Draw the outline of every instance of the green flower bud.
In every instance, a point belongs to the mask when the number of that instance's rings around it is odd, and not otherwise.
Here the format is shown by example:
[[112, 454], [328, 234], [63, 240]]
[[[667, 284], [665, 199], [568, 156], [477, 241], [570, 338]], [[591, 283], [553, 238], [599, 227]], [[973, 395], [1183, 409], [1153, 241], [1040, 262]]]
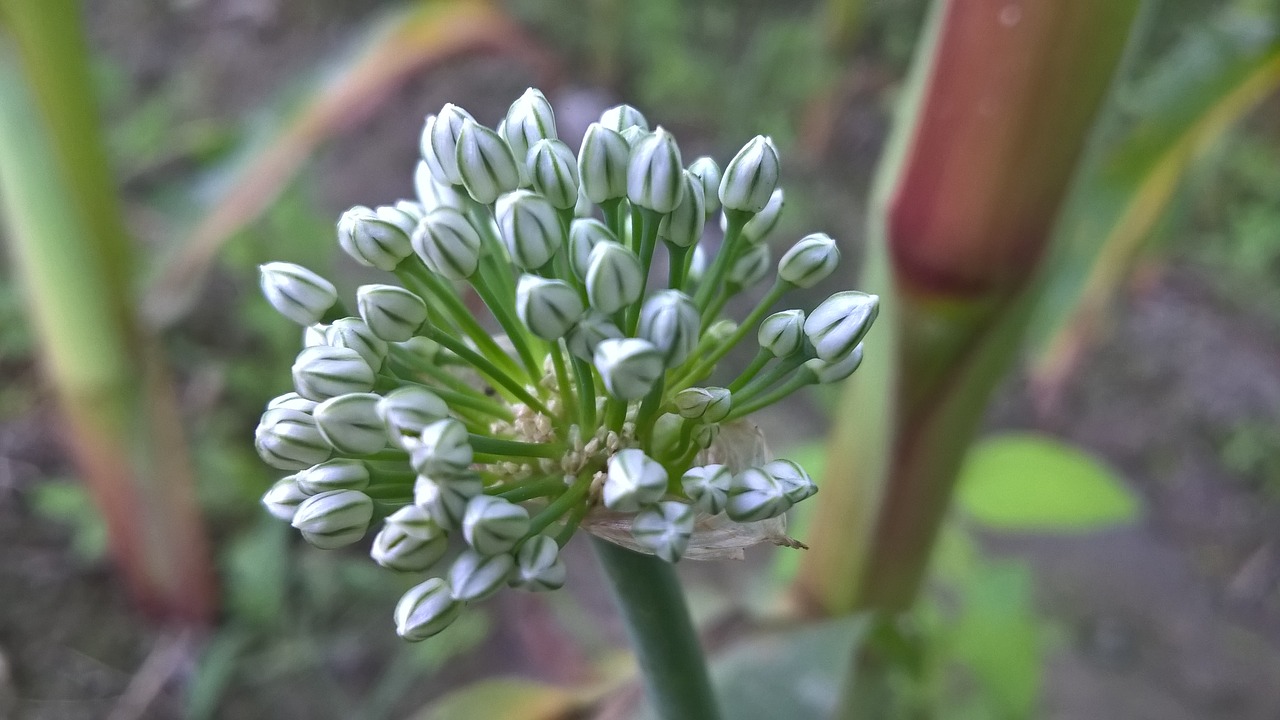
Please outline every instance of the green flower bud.
[[730, 518], [738, 522], [754, 522], [778, 516], [785, 512], [790, 506], [783, 489], [777, 479], [762, 469], [753, 467], [746, 470], [734, 477], [726, 507], [726, 512]]
[[696, 387], [683, 390], [675, 395], [674, 402], [681, 417], [706, 423], [714, 423], [719, 422], [727, 416], [731, 408], [731, 393], [727, 388], [719, 387]]
[[415, 193], [422, 207], [425, 214], [442, 207], [446, 207], [458, 210], [465, 209], [465, 204], [462, 195], [450, 185], [441, 184], [432, 173], [426, 161], [422, 159], [415, 168], [414, 181]]
[[738, 290], [754, 285], [764, 279], [772, 269], [772, 261], [770, 247], [766, 244], [762, 244], [750, 248], [733, 262], [726, 276], [725, 283], [732, 290]]
[[666, 494], [668, 478], [666, 471], [661, 464], [651, 459], [640, 449], [630, 448], [617, 451], [609, 460], [607, 474], [602, 490], [602, 499], [606, 507], [617, 512], [633, 512], [658, 502]]
[[606, 109], [601, 115], [599, 123], [607, 128], [620, 132], [631, 127], [637, 127], [647, 131], [649, 127], [647, 120], [641, 112], [631, 105], [623, 104]]
[[272, 262], [259, 266], [261, 289], [269, 304], [282, 315], [300, 325], [307, 326], [318, 322], [337, 301], [336, 289], [333, 284], [308, 269], [292, 263]]
[[460, 477], [437, 480], [422, 475], [415, 479], [414, 492], [414, 504], [423, 511], [439, 526], [444, 529], [453, 529], [460, 527], [469, 500], [483, 492], [483, 485], [480, 479], [475, 477]]
[[777, 189], [772, 193], [766, 206], [743, 226], [742, 237], [748, 244], [757, 245], [764, 243], [779, 225], [780, 216], [785, 204], [785, 195], [782, 189]]
[[720, 432], [720, 424], [707, 423], [694, 426], [692, 440], [700, 448], [706, 449], [715, 441]]
[[852, 375], [861, 364], [863, 357], [863, 344], [859, 343], [845, 357], [835, 361], [828, 361], [817, 357], [804, 362], [803, 368], [813, 374], [814, 382], [826, 384], [842, 381]]
[[422, 508], [416, 505], [406, 505], [387, 517], [386, 524], [397, 528], [412, 537], [422, 540], [430, 541], [442, 536], [447, 537], [447, 532]]
[[401, 342], [410, 339], [427, 320], [427, 305], [421, 297], [401, 287], [382, 284], [362, 285], [357, 291], [357, 308], [363, 322], [376, 337], [387, 342]]
[[476, 602], [491, 596], [504, 586], [515, 570], [516, 566], [515, 559], [509, 554], [486, 556], [472, 549], [463, 551], [455, 560], [449, 572], [449, 580], [453, 590], [453, 599], [463, 602]]
[[829, 276], [835, 269], [841, 257], [835, 241], [826, 234], [814, 233], [804, 237], [783, 255], [778, 264], [778, 275], [784, 281], [801, 288], [810, 288]]
[[370, 474], [366, 465], [358, 460], [342, 458], [329, 460], [297, 473], [294, 478], [298, 488], [308, 496], [336, 490], [363, 490], [370, 484]]
[[533, 188], [547, 198], [552, 205], [559, 209], [568, 209], [576, 206], [579, 195], [579, 180], [577, 158], [569, 147], [558, 139], [539, 140], [528, 153], [525, 169]]
[[559, 589], [564, 585], [566, 578], [566, 567], [560, 556], [560, 549], [555, 540], [545, 535], [537, 535], [522, 543], [516, 555], [516, 568], [508, 584], [529, 591], [545, 591]]
[[706, 221], [704, 191], [700, 180], [688, 171], [683, 171], [682, 180], [684, 185], [683, 200], [671, 213], [663, 217], [658, 228], [658, 236], [667, 242], [680, 247], [689, 247], [701, 238]]
[[393, 444], [401, 446], [408, 440], [410, 445], [415, 445], [425, 426], [449, 417], [449, 409], [446, 403], [434, 393], [424, 387], [416, 385], [405, 385], [389, 392], [378, 402], [377, 411]]
[[653, 134], [639, 140], [632, 148], [627, 173], [627, 195], [633, 205], [665, 214], [677, 209], [684, 196], [683, 167], [679, 149], [673, 136], [660, 126]]
[[261, 458], [272, 467], [284, 470], [302, 470], [330, 458], [332, 449], [320, 433], [313, 418], [310, 414], [296, 410], [284, 409], [274, 409], [266, 411], [255, 431], [255, 446]]
[[587, 128], [578, 157], [580, 184], [585, 196], [595, 205], [605, 201], [627, 197], [630, 147], [622, 135], [597, 123], [593, 123]]
[[557, 340], [565, 335], [575, 324], [582, 315], [585, 309], [578, 292], [564, 281], [547, 279], [527, 274], [521, 276], [518, 282], [516, 301], [517, 314], [526, 327], [536, 336], [546, 340]]
[[457, 153], [458, 171], [465, 189], [476, 202], [487, 205], [495, 202], [499, 196], [516, 189], [520, 183], [520, 168], [523, 164], [523, 159], [518, 163], [506, 141], [495, 132], [468, 118], [464, 121], [457, 141]]
[[455, 186], [464, 184], [459, 170], [457, 149], [462, 127], [467, 120], [474, 120], [468, 112], [450, 103], [445, 105], [437, 116], [428, 117], [420, 148], [422, 157], [438, 183], [444, 185]]
[[558, 138], [553, 110], [543, 93], [536, 89], [530, 88], [511, 105], [501, 128], [501, 136], [505, 139], [521, 169], [522, 182], [528, 184], [530, 176], [525, 170], [525, 160], [529, 157], [531, 148], [541, 140]]
[[681, 433], [685, 420], [677, 414], [671, 413], [662, 413], [655, 421], [648, 448], [654, 457], [674, 457], [679, 449]]
[[652, 507], [643, 509], [635, 517], [632, 524], [632, 536], [643, 546], [653, 551], [656, 556], [669, 563], [675, 563], [683, 556], [694, 528], [695, 512], [693, 506], [677, 501], [663, 501]]
[[394, 270], [400, 261], [413, 253], [409, 238], [413, 225], [409, 225], [407, 231], [403, 226], [407, 218], [390, 208], [386, 215], [394, 216], [395, 223], [380, 215], [378, 211], [362, 206], [355, 206], [343, 213], [337, 225], [338, 242], [344, 251], [360, 264], [389, 272]]
[[637, 327], [637, 336], [653, 344], [662, 354], [668, 368], [676, 367], [683, 363], [697, 345], [701, 329], [700, 314], [692, 299], [680, 291], [668, 289], [657, 292], [646, 299], [642, 306]]
[[444, 555], [448, 546], [447, 536], [442, 532], [430, 539], [423, 539], [409, 534], [399, 525], [388, 523], [375, 536], [370, 552], [371, 558], [381, 566], [400, 572], [422, 572], [436, 564]]
[[450, 280], [461, 280], [469, 277], [476, 272], [481, 254], [482, 242], [478, 231], [461, 211], [449, 207], [440, 207], [428, 213], [412, 235], [411, 241], [413, 250], [431, 271]]
[[606, 314], [612, 314], [636, 301], [643, 291], [645, 276], [639, 257], [627, 247], [611, 241], [601, 241], [591, 250], [585, 281], [588, 299], [592, 308]]
[[762, 469], [775, 478], [783, 489], [785, 495], [790, 503], [795, 504], [812, 496], [819, 490], [808, 473], [795, 462], [783, 459], [778, 459], [765, 464]]
[[464, 539], [477, 552], [483, 555], [495, 555], [511, 551], [530, 529], [530, 517], [528, 511], [521, 506], [494, 496], [481, 494], [470, 498], [463, 517], [462, 528]]
[[804, 324], [804, 331], [818, 357], [829, 362], [835, 362], [848, 356], [868, 332], [878, 313], [879, 296], [853, 291], [844, 291], [833, 294], [810, 313]]
[[761, 136], [757, 136], [740, 150], [725, 168], [718, 192], [721, 203], [725, 209], [756, 213], [764, 209], [778, 183], [780, 165], [777, 152], [771, 139]]
[[601, 378], [607, 392], [614, 397], [623, 400], [635, 400], [646, 396], [665, 369], [662, 352], [647, 340], [633, 338], [606, 339], [599, 342], [593, 355], [593, 363]]
[[738, 323], [730, 319], [721, 319], [711, 324], [707, 329], [703, 336], [703, 340], [713, 347], [721, 345], [734, 335], [738, 328]]
[[607, 339], [618, 339], [624, 337], [621, 331], [606, 315], [590, 309], [567, 334], [565, 340], [568, 350], [575, 356], [590, 363], [593, 359], [595, 351], [600, 342]]
[[447, 418], [425, 425], [416, 441], [405, 440], [405, 444], [410, 453], [410, 464], [417, 473], [434, 478], [453, 478], [466, 474], [473, 461], [473, 451], [469, 441], [469, 434], [465, 426], [460, 422], [451, 418]]
[[310, 497], [300, 504], [291, 524], [301, 532], [305, 540], [320, 549], [335, 549], [359, 541], [367, 530], [373, 514], [373, 502], [367, 495], [355, 490], [338, 490], [318, 494]]
[[618, 242], [616, 235], [603, 223], [593, 218], [577, 218], [570, 224], [569, 242], [571, 266], [576, 275], [581, 279], [585, 279], [589, 266], [591, 251], [602, 241]]
[[296, 476], [290, 475], [276, 482], [261, 498], [261, 502], [270, 514], [276, 518], [291, 523], [299, 505], [310, 496], [296, 483]]
[[772, 314], [764, 319], [759, 327], [757, 339], [760, 347], [778, 358], [788, 357], [801, 350], [804, 339], [803, 329], [805, 320], [805, 313], [797, 308]]
[[431, 578], [426, 581], [410, 589], [397, 603], [394, 613], [394, 618], [398, 635], [409, 641], [421, 641], [440, 633], [456, 619], [463, 605], [453, 598], [451, 588], [443, 578]]
[[563, 230], [556, 210], [547, 199], [533, 192], [519, 190], [503, 197], [497, 204], [496, 213], [500, 235], [515, 266], [525, 270], [534, 270], [540, 268], [550, 261], [564, 241]]
[[712, 157], [704, 156], [697, 159], [687, 168], [688, 172], [698, 178], [703, 190], [705, 216], [709, 217], [720, 210], [719, 188], [721, 181], [721, 170]]
[[712, 516], [724, 512], [733, 483], [733, 474], [722, 464], [713, 464], [689, 469], [682, 477], [682, 490], [691, 499], [698, 510]]
[[267, 403], [266, 410], [283, 409], [296, 410], [310, 414], [314, 409], [318, 403], [303, 397], [294, 392], [290, 392], [274, 398]]
[[385, 426], [377, 411], [381, 397], [371, 393], [351, 393], [330, 398], [319, 404], [314, 413], [316, 423], [325, 439], [340, 453], [355, 455], [373, 454], [387, 447], [389, 439]]
[[376, 335], [360, 318], [351, 317], [337, 319], [326, 331], [326, 341], [329, 346], [337, 348], [346, 348], [356, 351], [369, 367], [375, 372], [381, 367], [388, 352], [388, 344]]

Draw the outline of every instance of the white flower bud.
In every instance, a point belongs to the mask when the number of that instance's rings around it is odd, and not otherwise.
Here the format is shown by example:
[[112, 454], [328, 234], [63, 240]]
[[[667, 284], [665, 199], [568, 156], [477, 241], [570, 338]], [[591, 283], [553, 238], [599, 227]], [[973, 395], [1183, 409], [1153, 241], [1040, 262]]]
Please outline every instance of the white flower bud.
[[414, 470], [420, 474], [436, 479], [457, 477], [465, 474], [471, 466], [473, 459], [473, 451], [469, 441], [469, 434], [465, 426], [460, 422], [451, 418], [447, 418], [425, 425], [416, 441], [405, 443], [410, 453], [410, 463]]
[[710, 515], [715, 515], [724, 511], [733, 482], [733, 475], [724, 465], [718, 464], [690, 468], [682, 477], [682, 490], [693, 502], [697, 509]]
[[790, 503], [795, 504], [812, 496], [819, 490], [808, 473], [795, 462], [784, 459], [778, 459], [765, 464], [762, 469], [775, 478], [783, 489], [785, 495]]
[[272, 399], [267, 405], [265, 410], [282, 409], [296, 410], [310, 414], [314, 409], [318, 403], [315, 401], [304, 398], [295, 392], [289, 392]]
[[599, 123], [607, 128], [620, 132], [630, 127], [637, 127], [647, 131], [649, 127], [647, 120], [641, 112], [631, 105], [623, 104], [606, 109], [600, 116]]
[[358, 460], [342, 458], [326, 461], [300, 472], [293, 476], [298, 488], [308, 496], [336, 490], [363, 490], [370, 484], [370, 474], [366, 465]]
[[320, 433], [313, 418], [309, 413], [288, 409], [274, 409], [266, 411], [255, 431], [255, 446], [261, 458], [272, 467], [284, 470], [301, 470], [328, 459], [333, 450]]
[[403, 226], [405, 217], [395, 212], [394, 223], [374, 210], [364, 206], [355, 206], [343, 213], [337, 225], [338, 243], [346, 253], [360, 264], [389, 272], [394, 270], [400, 261], [413, 253], [409, 238], [412, 226], [407, 231]]
[[810, 313], [804, 324], [804, 331], [818, 357], [831, 363], [846, 358], [863, 339], [878, 314], [879, 296], [853, 291], [844, 291], [833, 294]]
[[412, 504], [404, 506], [387, 517], [386, 522], [387, 526], [395, 526], [410, 536], [423, 540], [433, 540], [438, 537], [447, 536], [447, 532], [421, 507]]
[[271, 515], [278, 519], [291, 522], [299, 505], [310, 496], [297, 484], [295, 475], [291, 475], [276, 482], [261, 498], [261, 503]]
[[401, 287], [382, 284], [362, 285], [357, 291], [357, 309], [364, 323], [375, 336], [387, 342], [400, 342], [411, 339], [427, 320], [427, 305], [421, 297]]
[[394, 618], [398, 635], [408, 641], [422, 641], [441, 632], [455, 620], [463, 605], [453, 598], [451, 588], [443, 578], [431, 578], [426, 581], [410, 589], [397, 603], [394, 614]]
[[699, 421], [703, 423], [717, 423], [724, 419], [728, 414], [731, 408], [731, 393], [727, 388], [719, 387], [696, 387], [683, 390], [676, 394], [673, 400], [680, 415], [685, 418]]
[[[393, 444], [402, 447], [406, 439], [415, 441], [419, 438], [424, 427], [430, 424], [449, 417], [449, 408], [443, 400], [425, 387], [414, 385], [405, 385], [389, 392], [378, 402], [377, 411]], [[410, 442], [411, 447], [417, 442]]]
[[307, 326], [318, 322], [337, 301], [336, 289], [333, 284], [308, 269], [292, 263], [272, 262], [259, 266], [261, 289], [269, 304], [282, 315], [300, 325]]
[[415, 481], [414, 490], [414, 504], [423, 511], [442, 529], [454, 529], [460, 526], [468, 503], [472, 497], [480, 495], [483, 491], [483, 483], [479, 478], [473, 477], [448, 478], [439, 480], [420, 475]]
[[783, 190], [779, 188], [772, 193], [766, 206], [758, 213], [745, 223], [742, 229], [742, 237], [748, 244], [757, 245], [765, 242], [773, 232], [778, 227], [782, 211], [785, 205], [785, 195]]
[[657, 292], [646, 299], [642, 306], [637, 327], [637, 336], [653, 344], [662, 354], [666, 367], [671, 368], [681, 365], [697, 345], [701, 329], [700, 314], [692, 299], [680, 291], [670, 289]]
[[852, 375], [861, 364], [863, 357], [863, 344], [859, 343], [845, 357], [835, 361], [829, 361], [818, 358], [813, 358], [805, 362], [803, 366], [807, 371], [812, 373], [816, 382], [826, 384], [842, 381]]
[[587, 197], [579, 181], [578, 197], [574, 207], [574, 218], [588, 218], [593, 217], [595, 211], [595, 207]]
[[530, 591], [545, 591], [558, 589], [564, 585], [566, 578], [566, 567], [560, 556], [560, 549], [554, 539], [545, 535], [536, 535], [523, 543], [516, 554], [516, 569], [509, 582], [511, 586]]
[[762, 321], [757, 336], [759, 346], [779, 358], [788, 357], [801, 350], [804, 339], [803, 331], [805, 320], [805, 313], [799, 309], [793, 309], [772, 314]]
[[588, 128], [584, 136], [578, 158], [580, 183], [584, 195], [594, 204], [627, 196], [630, 147], [620, 133], [593, 122]]
[[514, 264], [523, 270], [535, 270], [543, 266], [552, 259], [564, 241], [563, 231], [557, 211], [545, 197], [525, 190], [518, 190], [503, 197], [497, 204], [496, 213], [500, 235]]
[[441, 184], [432, 173], [428, 164], [425, 160], [420, 160], [415, 169], [414, 180], [415, 194], [423, 209], [423, 215], [439, 208], [444, 207], [460, 210], [465, 209], [465, 202], [462, 195], [451, 185]]
[[449, 207], [440, 207], [428, 213], [414, 231], [411, 240], [413, 250], [431, 271], [450, 280], [459, 280], [471, 277], [477, 270], [481, 253], [482, 242], [478, 231], [461, 211]]
[[675, 563], [683, 556], [694, 528], [695, 512], [693, 506], [677, 501], [663, 501], [653, 507], [642, 509], [635, 517], [632, 524], [632, 535], [639, 544], [651, 550], [659, 558], [669, 563]]
[[476, 602], [491, 596], [504, 586], [516, 568], [515, 559], [509, 554], [486, 556], [472, 549], [466, 549], [456, 558], [449, 572], [449, 580], [452, 587], [454, 599], [463, 602]]
[[521, 276], [518, 282], [516, 297], [517, 314], [526, 327], [537, 337], [547, 340], [557, 340], [565, 335], [575, 324], [582, 315], [585, 309], [578, 292], [564, 281], [547, 279], [527, 274]]
[[370, 553], [371, 558], [381, 566], [400, 572], [422, 572], [436, 564], [445, 554], [448, 544], [447, 536], [442, 532], [430, 539], [424, 539], [409, 534], [402, 526], [388, 522], [375, 536]]
[[709, 217], [720, 210], [719, 188], [721, 181], [721, 170], [712, 157], [704, 156], [698, 158], [687, 168], [688, 172], [698, 178], [703, 190], [705, 215]]
[[351, 317], [337, 319], [326, 331], [326, 341], [329, 346], [337, 348], [346, 348], [356, 351], [370, 368], [375, 372], [381, 367], [388, 352], [388, 344], [376, 335], [360, 318]]
[[829, 276], [839, 264], [840, 254], [834, 240], [824, 233], [815, 233], [806, 236], [799, 241], [783, 255], [778, 264], [778, 275], [784, 281], [801, 288], [810, 288]]
[[414, 229], [423, 216], [425, 211], [421, 205], [413, 201], [407, 200], [400, 200], [391, 205], [385, 205], [374, 208], [375, 215], [381, 220], [398, 228], [407, 237], [412, 234]]
[[645, 129], [638, 126], [631, 126], [619, 132], [630, 149], [634, 151], [639, 143], [644, 139], [654, 134]]
[[618, 451], [609, 460], [607, 474], [602, 490], [602, 499], [606, 507], [617, 512], [633, 512], [656, 503], [667, 493], [668, 474], [661, 464], [651, 459], [641, 449], [629, 448]]
[[291, 524], [301, 532], [305, 540], [320, 549], [334, 549], [359, 541], [367, 531], [373, 512], [373, 501], [365, 494], [352, 490], [336, 490], [312, 496], [299, 505]]
[[552, 205], [559, 209], [568, 209], [576, 206], [579, 196], [579, 180], [577, 158], [569, 147], [558, 139], [539, 140], [529, 151], [525, 167], [530, 183], [535, 190], [545, 196]]
[[591, 309], [570, 330], [565, 338], [567, 348], [573, 355], [587, 362], [592, 362], [595, 351], [600, 342], [607, 339], [616, 339], [624, 337], [621, 330], [605, 315]]
[[761, 136], [757, 136], [740, 150], [725, 168], [719, 188], [719, 198], [724, 209], [756, 213], [764, 209], [778, 183], [780, 168], [778, 154], [771, 139]]
[[544, 139], [554, 140], [558, 137], [553, 109], [541, 91], [529, 87], [510, 107], [500, 129], [500, 135], [505, 139], [521, 169], [522, 183], [527, 184], [531, 176], [525, 171], [525, 162], [535, 144]]
[[693, 249], [692, 255], [686, 280], [686, 288], [697, 285], [702, 279], [708, 267], [708, 261], [706, 253], [704, 249], [701, 245], [695, 245]]
[[605, 241], [618, 242], [616, 235], [603, 223], [594, 218], [579, 218], [572, 221], [570, 226], [569, 237], [570, 258], [572, 269], [580, 279], [585, 279], [589, 266], [591, 251], [601, 242]]
[[654, 133], [640, 140], [633, 146], [628, 166], [627, 179], [627, 195], [633, 205], [665, 214], [673, 211], [681, 202], [684, 196], [683, 167], [679, 149], [673, 136], [660, 126]]
[[319, 404], [314, 412], [316, 423], [322, 435], [340, 453], [355, 455], [365, 455], [374, 453], [387, 447], [389, 438], [384, 424], [377, 412], [377, 407], [381, 397], [372, 393], [351, 393], [330, 398]]
[[732, 289], [740, 289], [752, 286], [767, 277], [772, 269], [772, 261], [770, 247], [766, 244], [761, 244], [750, 248], [736, 259], [729, 269], [725, 279], [725, 285]]
[[785, 512], [791, 506], [779, 481], [761, 468], [753, 467], [746, 470], [734, 477], [726, 507], [726, 512], [730, 518], [738, 522], [754, 522], [778, 516]]
[[328, 333], [329, 325], [321, 323], [318, 323], [306, 326], [303, 330], [302, 343], [303, 348], [328, 344]]
[[644, 271], [639, 258], [633, 251], [619, 243], [601, 240], [591, 251], [585, 281], [588, 299], [592, 308], [606, 314], [612, 314], [636, 301], [644, 290]]
[[602, 380], [607, 392], [614, 397], [623, 400], [636, 400], [645, 396], [665, 370], [663, 355], [653, 344], [645, 340], [633, 338], [603, 339], [597, 346], [593, 356], [593, 363]]
[[457, 153], [458, 171], [462, 184], [470, 196], [477, 202], [485, 205], [492, 204], [501, 195], [516, 189], [520, 182], [520, 170], [524, 157], [519, 164], [506, 141], [495, 132], [468, 118], [464, 121], [457, 139]]
[[484, 556], [510, 552], [530, 529], [530, 517], [528, 511], [521, 506], [494, 496], [481, 494], [469, 499], [462, 521], [463, 536], [468, 545]]
[[453, 186], [462, 185], [462, 179], [458, 165], [457, 148], [462, 127], [467, 120], [474, 120], [467, 111], [451, 103], [445, 105], [437, 116], [429, 116], [424, 129], [420, 148], [422, 157], [438, 183]]
[[670, 213], [663, 217], [658, 226], [658, 236], [667, 242], [680, 247], [688, 247], [698, 242], [702, 235], [706, 221], [704, 191], [700, 180], [688, 171], [683, 171], [682, 180], [684, 185], [683, 198], [679, 205]]

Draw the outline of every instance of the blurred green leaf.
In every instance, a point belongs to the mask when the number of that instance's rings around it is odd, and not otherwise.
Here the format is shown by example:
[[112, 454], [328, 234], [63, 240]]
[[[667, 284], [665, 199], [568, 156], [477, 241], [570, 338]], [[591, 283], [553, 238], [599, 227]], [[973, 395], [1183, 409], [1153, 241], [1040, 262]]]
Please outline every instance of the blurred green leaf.
[[32, 486], [30, 493], [30, 500], [37, 513], [44, 517], [65, 525], [70, 529], [72, 549], [77, 556], [86, 561], [95, 561], [104, 557], [107, 550], [107, 529], [104, 520], [98, 512], [86, 488], [82, 484], [70, 481], [51, 480]]
[[1033, 718], [1043, 673], [1039, 625], [1034, 610], [1032, 595], [1033, 581], [1029, 568], [1021, 563], [986, 563], [967, 578], [963, 590], [963, 609], [949, 634], [949, 655], [982, 685], [984, 704], [998, 708], [997, 718]]
[[571, 712], [581, 709], [581, 694], [552, 685], [516, 678], [500, 678], [477, 683], [451, 693], [415, 717], [419, 720], [473, 720], [481, 717], [487, 720], [550, 720], [569, 717]]
[[190, 720], [205, 720], [214, 716], [221, 698], [234, 675], [241, 657], [251, 642], [251, 634], [239, 627], [233, 626], [222, 629], [211, 639], [198, 660], [195, 671], [187, 688], [186, 703], [186, 717]]
[[235, 537], [223, 554], [228, 609], [238, 621], [258, 627], [270, 626], [279, 619], [283, 611], [289, 573], [288, 526], [269, 517], [264, 513], [255, 527]]
[[[789, 448], [777, 456], [796, 462], [808, 472], [818, 485], [821, 492], [826, 464], [826, 447], [823, 441], [813, 441]], [[780, 587], [786, 587], [791, 583], [799, 569], [803, 551], [783, 549], [775, 553], [772, 571], [772, 581]], [[803, 542], [812, 518], [812, 512], [815, 502], [798, 503], [788, 514], [788, 534]]]
[[957, 499], [960, 508], [979, 522], [1001, 530], [1052, 531], [1083, 531], [1129, 522], [1139, 516], [1140, 502], [1123, 484], [1113, 470], [1080, 450], [1048, 437], [1031, 434], [1010, 434], [982, 440], [971, 449], [960, 475]]

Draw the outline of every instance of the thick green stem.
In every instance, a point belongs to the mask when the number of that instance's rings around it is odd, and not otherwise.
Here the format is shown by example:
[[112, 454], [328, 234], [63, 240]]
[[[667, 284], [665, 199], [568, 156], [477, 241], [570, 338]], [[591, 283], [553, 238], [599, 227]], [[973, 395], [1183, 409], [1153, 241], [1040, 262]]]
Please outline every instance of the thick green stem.
[[673, 566], [653, 556], [642, 555], [598, 539], [592, 539], [597, 555], [611, 583], [615, 598], [628, 631], [649, 697], [657, 716], [666, 720], [717, 720], [719, 714], [702, 651]]

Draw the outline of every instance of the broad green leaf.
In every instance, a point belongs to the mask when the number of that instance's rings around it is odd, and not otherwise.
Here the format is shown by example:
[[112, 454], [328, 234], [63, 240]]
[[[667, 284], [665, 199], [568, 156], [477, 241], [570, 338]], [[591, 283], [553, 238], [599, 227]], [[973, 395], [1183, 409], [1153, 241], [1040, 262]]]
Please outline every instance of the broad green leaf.
[[991, 527], [1004, 530], [1084, 531], [1129, 522], [1136, 518], [1140, 511], [1139, 502], [1112, 469], [1080, 450], [1048, 437], [1028, 433], [1003, 435], [981, 441], [971, 449], [960, 475], [957, 498], [958, 506], [972, 518]]

